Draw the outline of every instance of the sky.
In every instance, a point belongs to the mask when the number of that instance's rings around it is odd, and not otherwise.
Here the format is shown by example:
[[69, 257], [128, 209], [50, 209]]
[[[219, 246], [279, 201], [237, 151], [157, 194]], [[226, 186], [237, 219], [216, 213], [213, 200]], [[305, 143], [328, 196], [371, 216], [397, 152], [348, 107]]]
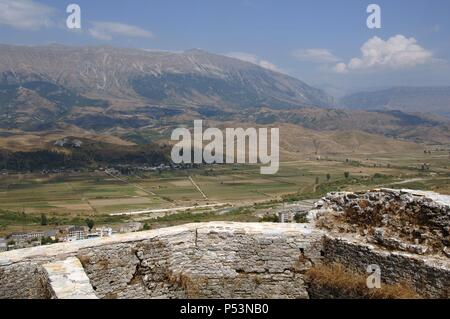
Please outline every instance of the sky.
[[[102, 45], [176, 51], [198, 48], [248, 61], [270, 69], [288, 74], [337, 96], [356, 91], [383, 88], [394, 86], [450, 86], [450, 1], [444, 0], [266, 0], [131, 0], [123, 1], [91, 0], [0, 0], [0, 43], [28, 45], [41, 45], [56, 43], [78, 46], [85, 45]], [[73, 2], [81, 7], [81, 29], [71, 30], [66, 27], [66, 7]], [[367, 28], [367, 6], [376, 3], [381, 9], [381, 28], [371, 29]]]

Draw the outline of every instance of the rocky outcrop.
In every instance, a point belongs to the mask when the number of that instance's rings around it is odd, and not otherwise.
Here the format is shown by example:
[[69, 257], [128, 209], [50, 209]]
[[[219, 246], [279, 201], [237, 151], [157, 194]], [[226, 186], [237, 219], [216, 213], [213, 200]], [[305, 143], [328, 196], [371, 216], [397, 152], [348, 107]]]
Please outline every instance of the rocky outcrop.
[[433, 298], [450, 298], [450, 260], [447, 252], [450, 245], [449, 229], [450, 225], [450, 197], [428, 192], [405, 190], [380, 189], [367, 192], [353, 193], [331, 193], [316, 203], [315, 208], [311, 213], [316, 219], [316, 227], [326, 231], [323, 241], [324, 263], [329, 264], [337, 263], [363, 274], [369, 265], [377, 265], [381, 270], [381, 280], [388, 284], [404, 283], [412, 287], [424, 297]]
[[335, 233], [360, 235], [363, 241], [381, 246], [389, 249], [408, 252], [421, 255], [448, 255], [448, 250], [450, 246], [450, 196], [439, 195], [431, 192], [424, 192], [405, 190], [380, 189], [368, 192], [356, 193], [331, 193], [316, 204], [320, 217], [317, 223], [319, 227]]

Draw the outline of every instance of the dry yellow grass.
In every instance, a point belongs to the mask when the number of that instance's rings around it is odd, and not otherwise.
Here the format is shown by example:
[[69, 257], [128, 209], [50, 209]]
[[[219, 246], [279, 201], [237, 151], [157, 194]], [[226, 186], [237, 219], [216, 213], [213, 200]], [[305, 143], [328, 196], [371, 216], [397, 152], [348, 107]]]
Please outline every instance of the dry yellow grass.
[[407, 283], [400, 283], [393, 285], [385, 284], [383, 283], [380, 289], [368, 289], [366, 282], [366, 276], [349, 270], [340, 264], [332, 264], [330, 265], [319, 265], [309, 269], [306, 273], [306, 278], [310, 285], [322, 289], [331, 291], [335, 294], [338, 294], [344, 298], [380, 299], [419, 299], [421, 298]]

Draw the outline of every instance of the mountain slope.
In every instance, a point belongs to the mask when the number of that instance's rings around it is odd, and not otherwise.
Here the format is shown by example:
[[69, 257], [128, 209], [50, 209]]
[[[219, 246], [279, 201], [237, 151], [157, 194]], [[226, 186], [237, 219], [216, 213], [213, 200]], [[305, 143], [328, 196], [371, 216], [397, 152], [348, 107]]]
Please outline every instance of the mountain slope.
[[[173, 129], [181, 126], [190, 127], [196, 118], [221, 123], [245, 123], [256, 126], [297, 127], [321, 138], [328, 151], [351, 150], [360, 144], [369, 147], [370, 143], [362, 143], [361, 139], [372, 140], [373, 135], [379, 136], [378, 145], [387, 145], [395, 139], [405, 139], [419, 143], [450, 144], [450, 120], [428, 115], [381, 109], [377, 111], [332, 109], [333, 100], [322, 92], [286, 75], [268, 70], [250, 63], [194, 49], [183, 53], [160, 52], [104, 47], [89, 47], [75, 48], [62, 46], [28, 47], [0, 45], [0, 148], [19, 150], [45, 147], [66, 136], [102, 141], [106, 138], [110, 144], [125, 145], [131, 143], [142, 144], [167, 141]], [[295, 149], [294, 142], [285, 145], [291, 146]], [[351, 136], [342, 132], [353, 132]], [[293, 131], [288, 129], [286, 136]]]
[[450, 87], [398, 87], [384, 90], [369, 92], [362, 92], [346, 96], [339, 101], [341, 105], [351, 109], [374, 110], [399, 110], [405, 112], [413, 112], [430, 113], [442, 115], [450, 117]]
[[190, 106], [207, 106], [212, 105], [230, 108], [246, 108], [264, 106], [277, 109], [310, 106], [328, 106], [332, 99], [320, 90], [311, 87], [297, 79], [243, 61], [198, 50], [191, 50], [183, 53], [157, 52], [132, 49], [122, 49], [107, 47], [91, 47], [75, 48], [56, 45], [40, 47], [31, 47], [0, 45], [0, 84], [20, 84], [39, 81], [58, 85], [85, 95], [102, 98], [133, 98], [157, 105]]

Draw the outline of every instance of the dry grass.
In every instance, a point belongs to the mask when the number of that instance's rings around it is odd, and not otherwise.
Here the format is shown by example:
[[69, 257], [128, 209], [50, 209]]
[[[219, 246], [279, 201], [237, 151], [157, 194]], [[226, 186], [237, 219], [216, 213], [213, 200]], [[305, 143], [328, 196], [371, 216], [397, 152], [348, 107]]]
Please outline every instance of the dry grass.
[[347, 269], [343, 265], [337, 264], [332, 264], [330, 265], [321, 265], [313, 267], [306, 272], [306, 278], [313, 289], [317, 289], [328, 291], [337, 297], [348, 298], [375, 299], [419, 299], [421, 298], [408, 284], [404, 283], [392, 285], [386, 284], [382, 284], [381, 289], [368, 289], [366, 282], [367, 278], [365, 275], [353, 272]]

